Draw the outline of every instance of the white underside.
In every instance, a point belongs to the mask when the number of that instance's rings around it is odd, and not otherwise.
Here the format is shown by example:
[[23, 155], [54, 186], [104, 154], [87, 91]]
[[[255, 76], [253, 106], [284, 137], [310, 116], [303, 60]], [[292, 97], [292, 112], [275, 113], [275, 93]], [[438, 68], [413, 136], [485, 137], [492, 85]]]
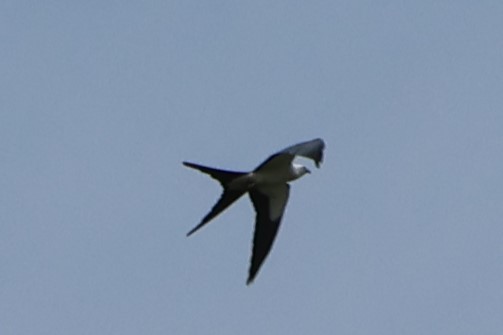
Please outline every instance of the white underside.
[[296, 165], [287, 165], [289, 166], [273, 169], [266, 169], [253, 173], [253, 178], [257, 184], [275, 184], [286, 183], [294, 180], [300, 178], [304, 174], [302, 171], [302, 166], [294, 164]]

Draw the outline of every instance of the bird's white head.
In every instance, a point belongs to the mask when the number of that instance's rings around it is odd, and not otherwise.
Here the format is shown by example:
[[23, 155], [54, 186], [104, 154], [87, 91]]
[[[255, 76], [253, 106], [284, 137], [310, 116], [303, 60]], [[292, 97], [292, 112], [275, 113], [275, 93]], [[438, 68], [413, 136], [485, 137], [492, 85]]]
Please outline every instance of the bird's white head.
[[299, 178], [306, 174], [311, 173], [311, 172], [309, 169], [302, 165], [298, 164], [293, 164], [293, 169], [297, 179], [298, 178]]

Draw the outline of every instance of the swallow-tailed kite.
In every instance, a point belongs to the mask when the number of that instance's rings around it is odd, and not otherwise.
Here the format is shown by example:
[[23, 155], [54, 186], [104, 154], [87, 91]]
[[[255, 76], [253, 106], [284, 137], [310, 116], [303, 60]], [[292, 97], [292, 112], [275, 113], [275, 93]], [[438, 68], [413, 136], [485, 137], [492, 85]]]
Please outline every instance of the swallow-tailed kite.
[[266, 257], [269, 253], [276, 235], [288, 200], [290, 187], [288, 182], [295, 180], [310, 172], [305, 166], [292, 163], [295, 156], [302, 156], [313, 160], [318, 168], [323, 158], [323, 150], [325, 145], [322, 139], [316, 139], [290, 146], [272, 155], [251, 172], [240, 172], [221, 170], [183, 161], [184, 166], [196, 169], [211, 176], [223, 186], [223, 192], [220, 198], [210, 211], [195, 228], [188, 232], [187, 237], [198, 230], [222, 212], [229, 206], [243, 195], [248, 192], [256, 212], [256, 219], [252, 253], [247, 285], [253, 281]]

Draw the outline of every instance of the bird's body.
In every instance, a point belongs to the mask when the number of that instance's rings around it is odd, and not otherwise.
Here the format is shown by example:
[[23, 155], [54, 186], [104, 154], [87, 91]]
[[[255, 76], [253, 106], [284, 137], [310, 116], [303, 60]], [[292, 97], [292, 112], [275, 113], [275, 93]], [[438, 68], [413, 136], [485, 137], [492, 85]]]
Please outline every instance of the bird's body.
[[220, 198], [210, 211], [197, 226], [192, 229], [187, 235], [191, 235], [222, 212], [245, 193], [249, 193], [256, 212], [256, 220], [251, 263], [247, 284], [252, 282], [271, 248], [279, 227], [289, 195], [289, 182], [297, 179], [310, 172], [305, 166], [291, 163], [296, 155], [313, 159], [318, 167], [323, 157], [324, 142], [320, 139], [316, 139], [288, 147], [271, 156], [251, 172], [241, 172], [221, 170], [187, 162], [184, 165], [198, 170], [209, 175], [220, 182], [224, 190]]
[[300, 165], [295, 164], [290, 166], [286, 169], [278, 170], [268, 170], [260, 171], [260, 173], [255, 172], [251, 172], [237, 178], [231, 181], [227, 186], [231, 189], [237, 190], [242, 189], [250, 189], [259, 184], [270, 185], [280, 184], [289, 182], [302, 177], [306, 173], [310, 172], [304, 167]]

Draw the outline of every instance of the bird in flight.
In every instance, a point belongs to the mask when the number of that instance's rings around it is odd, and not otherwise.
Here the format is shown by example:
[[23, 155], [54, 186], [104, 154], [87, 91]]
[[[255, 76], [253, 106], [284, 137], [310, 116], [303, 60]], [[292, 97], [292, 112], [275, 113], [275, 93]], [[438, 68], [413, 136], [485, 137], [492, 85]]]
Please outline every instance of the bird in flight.
[[290, 146], [272, 155], [251, 172], [239, 172], [216, 169], [188, 162], [183, 162], [184, 165], [209, 175], [221, 184], [223, 191], [219, 199], [202, 221], [186, 234], [190, 236], [221, 213], [228, 207], [246, 193], [248, 193], [253, 204], [256, 214], [256, 218], [251, 260], [247, 282], [247, 286], [253, 282], [260, 268], [270, 251], [278, 230], [288, 200], [290, 187], [288, 182], [295, 180], [310, 172], [305, 166], [293, 163], [295, 157], [300, 156], [312, 159], [318, 168], [323, 158], [323, 152], [325, 145], [322, 139], [318, 138]]

